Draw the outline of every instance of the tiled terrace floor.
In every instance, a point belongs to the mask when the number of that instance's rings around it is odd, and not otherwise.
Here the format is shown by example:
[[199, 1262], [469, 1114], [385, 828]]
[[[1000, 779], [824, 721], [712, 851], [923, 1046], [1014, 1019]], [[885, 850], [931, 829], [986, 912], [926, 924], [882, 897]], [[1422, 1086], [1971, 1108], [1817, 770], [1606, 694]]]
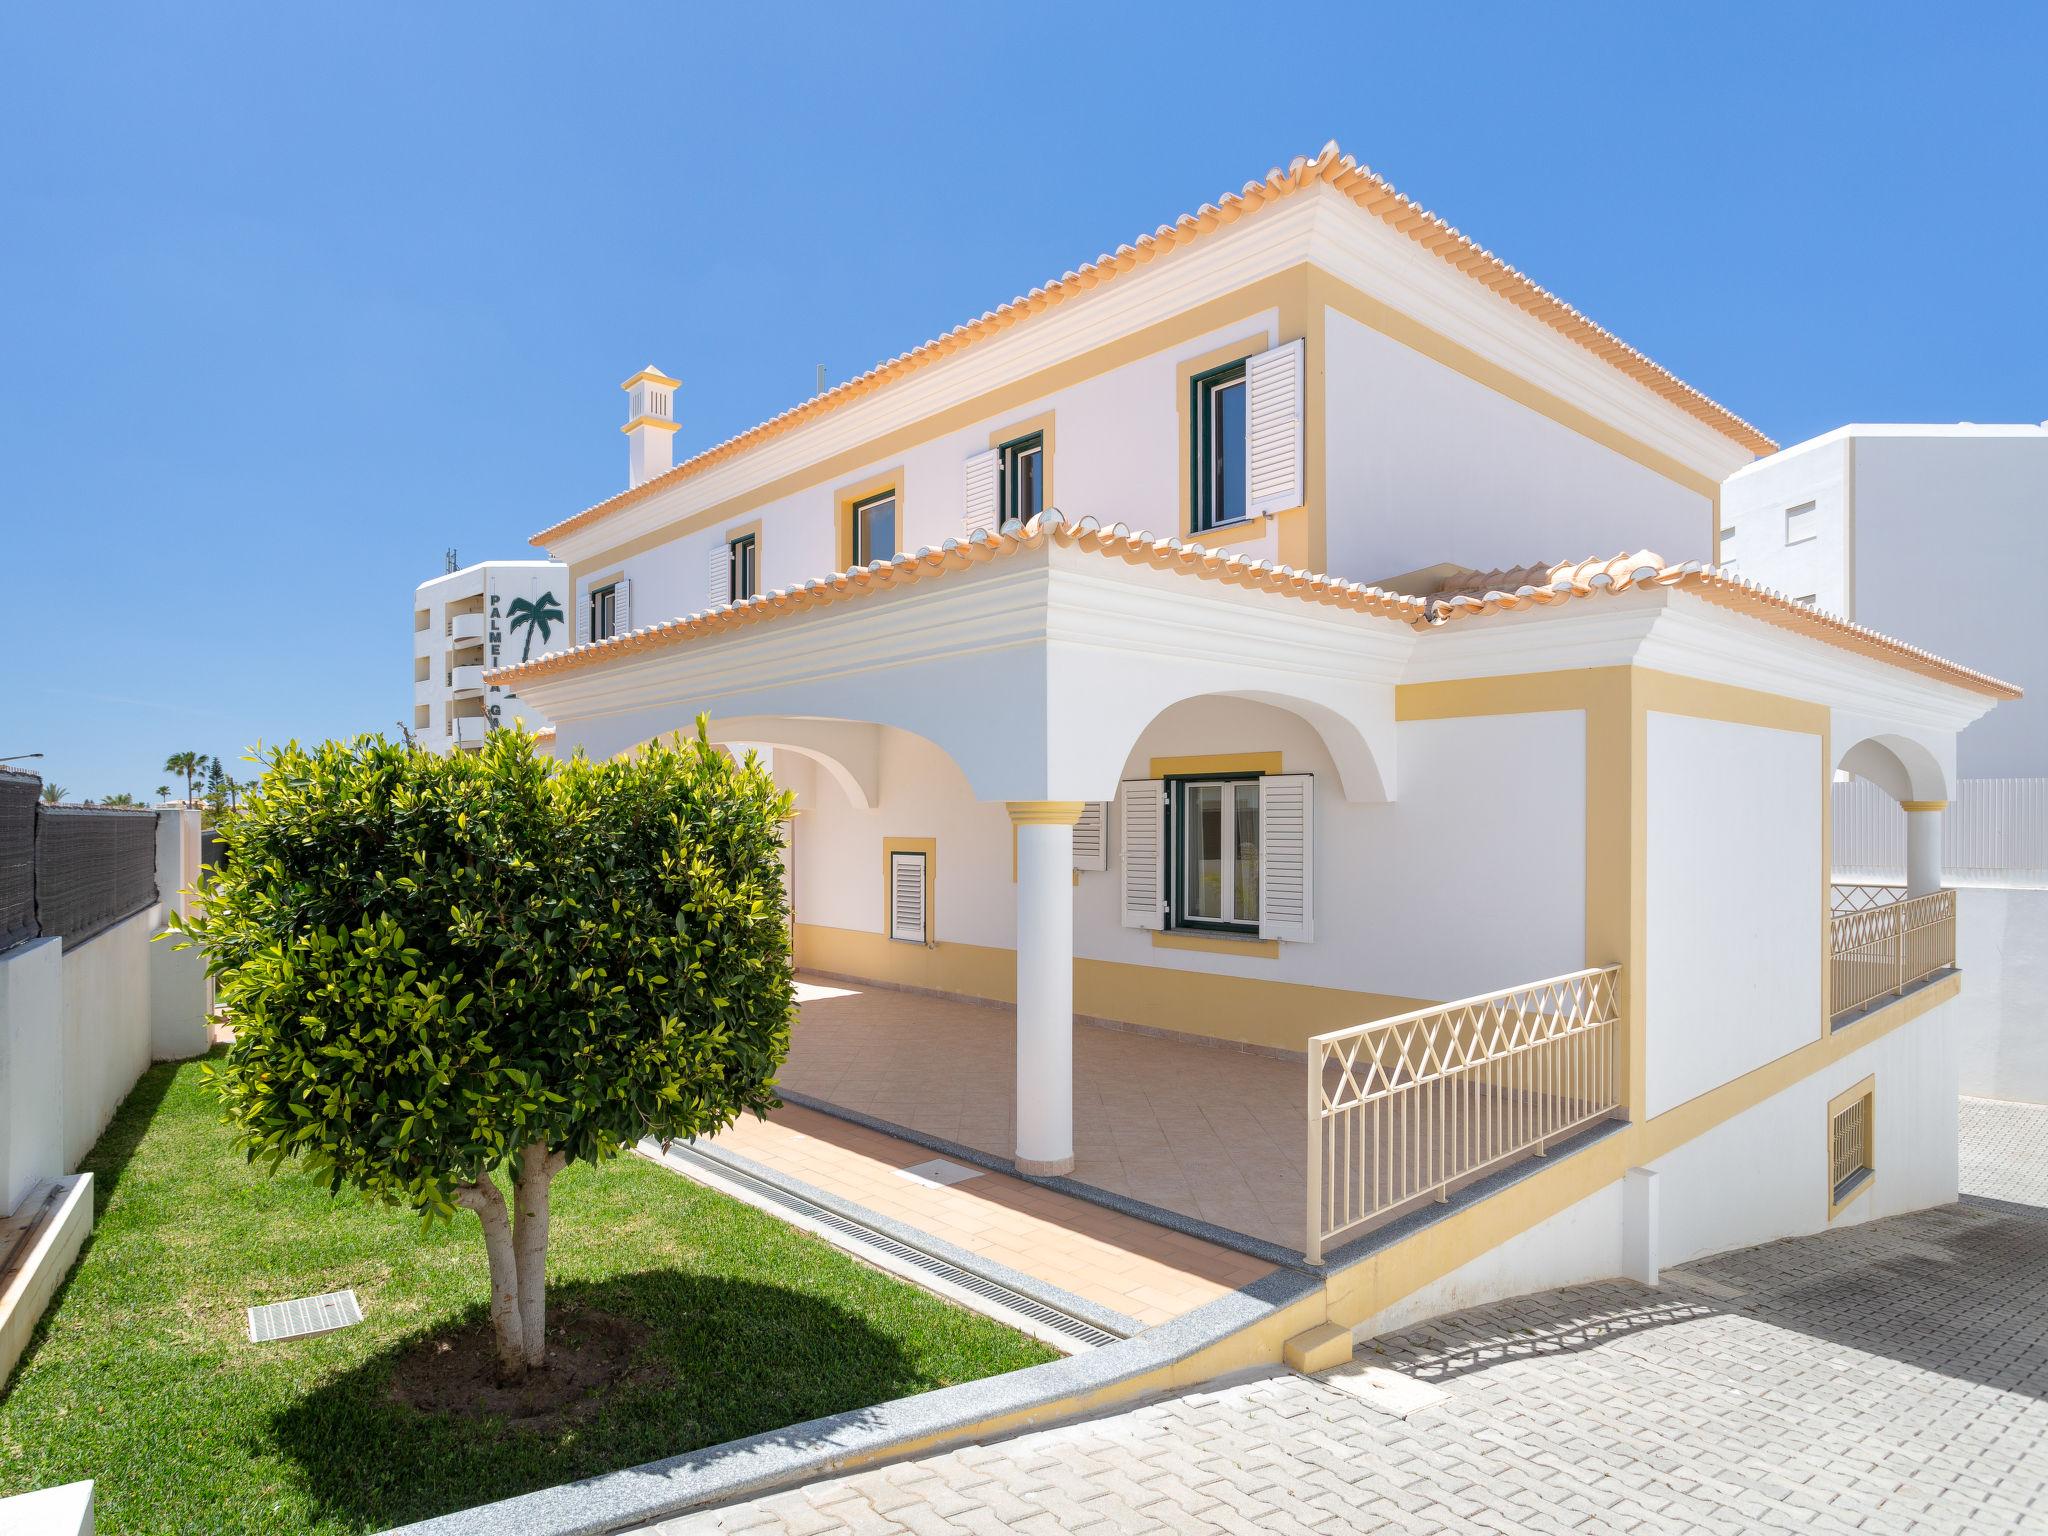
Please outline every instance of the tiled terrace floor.
[[938, 1238], [1123, 1313], [1148, 1326], [1170, 1320], [1238, 1288], [1272, 1268], [1259, 1260], [1027, 1181], [984, 1170], [952, 1186], [914, 1181], [898, 1172], [933, 1159], [929, 1149], [813, 1111], [790, 1105], [764, 1123], [748, 1117], [715, 1139], [714, 1145]]
[[[1074, 1038], [1075, 1180], [1297, 1250], [1304, 1228], [1303, 1066], [1293, 1061], [1077, 1023]], [[1014, 1018], [1010, 1008], [814, 979], [798, 984], [801, 1015], [780, 1083], [790, 1090], [906, 1128], [1008, 1158], [1014, 1154]]]

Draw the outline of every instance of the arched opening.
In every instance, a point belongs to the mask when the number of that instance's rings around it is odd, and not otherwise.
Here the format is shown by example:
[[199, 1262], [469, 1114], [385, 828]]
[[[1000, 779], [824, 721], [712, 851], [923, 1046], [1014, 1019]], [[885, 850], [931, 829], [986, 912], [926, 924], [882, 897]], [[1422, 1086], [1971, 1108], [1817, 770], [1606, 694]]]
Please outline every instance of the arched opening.
[[1888, 733], [1853, 737], [1838, 747], [1832, 791], [1831, 1012], [1840, 1019], [1902, 994], [1911, 986], [1953, 966], [1955, 959], [1955, 897], [1942, 884], [1943, 822], [1949, 777], [1933, 750], [1907, 735]]

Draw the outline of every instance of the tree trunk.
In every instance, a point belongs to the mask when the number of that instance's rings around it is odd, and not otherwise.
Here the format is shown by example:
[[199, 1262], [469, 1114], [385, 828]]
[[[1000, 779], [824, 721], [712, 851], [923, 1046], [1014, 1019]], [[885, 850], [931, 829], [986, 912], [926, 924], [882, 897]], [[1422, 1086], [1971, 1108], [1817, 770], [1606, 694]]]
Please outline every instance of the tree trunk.
[[550, 1153], [543, 1143], [532, 1143], [521, 1149], [516, 1169], [517, 1224], [514, 1245], [519, 1316], [523, 1342], [523, 1359], [527, 1368], [538, 1368], [545, 1362], [546, 1259], [549, 1231], [549, 1192], [552, 1179], [566, 1163], [561, 1153]]
[[457, 1203], [478, 1213], [482, 1225], [487, 1251], [491, 1291], [489, 1311], [496, 1337], [498, 1373], [503, 1382], [523, 1377], [528, 1364], [520, 1305], [520, 1292], [514, 1234], [505, 1201], [495, 1178], [486, 1170], [475, 1183], [458, 1189]]

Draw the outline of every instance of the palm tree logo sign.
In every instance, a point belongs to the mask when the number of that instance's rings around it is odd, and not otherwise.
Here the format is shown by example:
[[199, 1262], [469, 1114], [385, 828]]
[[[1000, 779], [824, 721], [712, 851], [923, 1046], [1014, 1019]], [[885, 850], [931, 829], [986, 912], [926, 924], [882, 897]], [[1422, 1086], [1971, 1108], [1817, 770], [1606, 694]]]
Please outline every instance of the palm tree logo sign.
[[549, 590], [536, 599], [516, 598], [509, 603], [507, 610], [509, 631], [517, 633], [522, 627], [526, 630], [520, 661], [529, 660], [532, 641], [537, 630], [544, 646], [549, 641], [552, 626], [564, 620], [565, 614]]

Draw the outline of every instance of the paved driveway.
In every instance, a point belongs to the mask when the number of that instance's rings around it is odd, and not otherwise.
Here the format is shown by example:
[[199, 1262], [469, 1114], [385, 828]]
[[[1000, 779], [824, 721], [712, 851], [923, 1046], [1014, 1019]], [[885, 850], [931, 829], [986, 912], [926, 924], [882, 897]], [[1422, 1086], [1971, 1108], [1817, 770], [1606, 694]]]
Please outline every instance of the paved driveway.
[[[836, 1532], [1346, 1531], [2048, 1531], [2048, 1110], [1964, 1101], [1964, 1204], [1733, 1254], [1669, 1272], [1661, 1290], [1616, 1283], [1573, 1288], [1442, 1318], [1365, 1350], [1348, 1383], [1282, 1374], [1105, 1418], [838, 1479], [659, 1526], [667, 1536], [713, 1531]], [[1357, 1396], [1368, 1367], [1391, 1368], [1401, 1396], [1432, 1401], [1400, 1417]]]

